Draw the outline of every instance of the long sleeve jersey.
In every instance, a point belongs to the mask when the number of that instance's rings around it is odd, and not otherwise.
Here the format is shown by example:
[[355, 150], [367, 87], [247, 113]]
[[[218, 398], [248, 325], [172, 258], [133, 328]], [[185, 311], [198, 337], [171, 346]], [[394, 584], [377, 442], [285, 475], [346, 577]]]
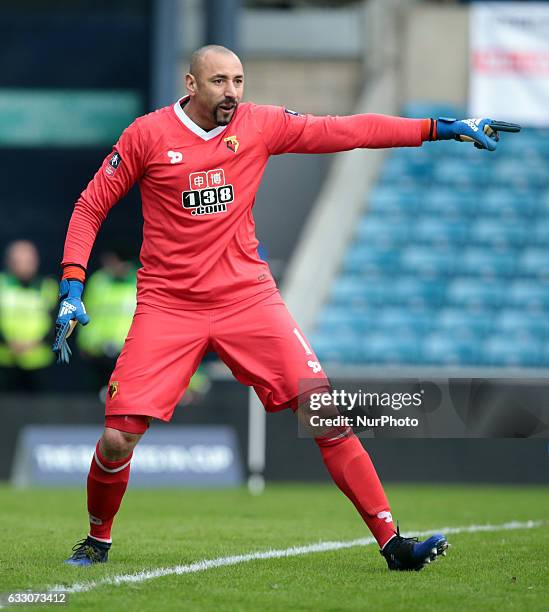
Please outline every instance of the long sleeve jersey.
[[64, 250], [63, 264], [76, 264], [86, 267], [95, 238], [111, 207], [123, 197], [135, 182], [139, 183], [144, 224], [140, 259], [143, 267], [138, 271], [138, 302], [183, 309], [212, 308], [233, 303], [276, 287], [268, 266], [259, 258], [252, 211], [262, 175], [270, 156], [286, 153], [330, 153], [359, 148], [379, 148], [403, 146], [420, 146], [428, 137], [425, 120], [368, 114], [339, 117], [300, 115], [281, 107], [240, 103], [229, 125], [204, 131], [184, 113], [186, 97], [174, 104], [138, 118], [126, 129], [76, 203], [70, 222]]

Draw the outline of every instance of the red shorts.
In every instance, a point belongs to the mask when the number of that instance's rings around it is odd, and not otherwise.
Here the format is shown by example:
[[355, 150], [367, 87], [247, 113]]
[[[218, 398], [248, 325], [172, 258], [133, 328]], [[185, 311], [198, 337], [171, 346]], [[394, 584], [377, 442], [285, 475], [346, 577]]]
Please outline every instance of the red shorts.
[[167, 309], [145, 304], [138, 305], [129, 333], [110, 380], [106, 406], [106, 415], [145, 415], [166, 421], [170, 420], [174, 410], [206, 352], [214, 350], [230, 369], [238, 381], [255, 389], [267, 411], [276, 411], [289, 407], [295, 408], [298, 395], [306, 388], [320, 388], [329, 384], [315, 355], [287, 309], [278, 291], [273, 293], [257, 295], [230, 306], [196, 311]]

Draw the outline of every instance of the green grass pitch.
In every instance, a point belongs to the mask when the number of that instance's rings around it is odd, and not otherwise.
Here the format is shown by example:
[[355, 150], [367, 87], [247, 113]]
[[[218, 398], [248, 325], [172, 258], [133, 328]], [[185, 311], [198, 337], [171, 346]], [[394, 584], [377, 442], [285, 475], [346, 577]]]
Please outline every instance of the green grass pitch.
[[394, 512], [405, 535], [438, 527], [504, 523], [510, 521], [543, 520], [542, 526], [530, 529], [449, 535], [450, 553], [420, 572], [389, 572], [375, 545], [275, 559], [256, 560], [226, 567], [114, 586], [99, 583], [106, 577], [192, 563], [200, 560], [330, 541], [352, 540], [370, 535], [350, 503], [332, 485], [269, 485], [263, 495], [252, 498], [245, 489], [208, 491], [188, 490], [132, 490], [130, 486], [115, 525], [110, 563], [83, 569], [61, 564], [74, 543], [86, 534], [84, 491], [70, 490], [37, 490], [17, 491], [5, 486], [0, 487], [0, 593], [25, 589], [42, 590], [51, 585], [99, 582], [91, 591], [70, 594], [68, 610], [255, 610], [324, 610], [328, 611], [351, 610], [549, 610], [549, 488], [541, 487], [394, 485], [387, 488]]

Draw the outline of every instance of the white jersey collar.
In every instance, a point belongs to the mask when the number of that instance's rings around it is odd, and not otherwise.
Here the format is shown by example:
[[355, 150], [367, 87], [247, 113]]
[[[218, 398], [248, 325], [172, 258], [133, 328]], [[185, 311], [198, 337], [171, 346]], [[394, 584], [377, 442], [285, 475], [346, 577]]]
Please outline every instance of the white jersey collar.
[[204, 140], [207, 141], [219, 135], [225, 130], [227, 126], [219, 126], [209, 131], [204, 130], [188, 117], [181, 106], [181, 102], [189, 98], [189, 96], [184, 96], [175, 103], [173, 107], [176, 115], [185, 126], [195, 134]]

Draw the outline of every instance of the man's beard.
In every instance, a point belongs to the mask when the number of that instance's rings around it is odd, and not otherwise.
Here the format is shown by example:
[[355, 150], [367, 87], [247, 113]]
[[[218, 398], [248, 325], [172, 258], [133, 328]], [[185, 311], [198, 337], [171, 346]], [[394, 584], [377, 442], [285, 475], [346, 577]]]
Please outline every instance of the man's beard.
[[[220, 126], [224, 126], [229, 124], [238, 106], [238, 102], [234, 101], [223, 101], [214, 107], [213, 115], [216, 125]], [[219, 108], [224, 105], [231, 106], [233, 107], [229, 111]]]

